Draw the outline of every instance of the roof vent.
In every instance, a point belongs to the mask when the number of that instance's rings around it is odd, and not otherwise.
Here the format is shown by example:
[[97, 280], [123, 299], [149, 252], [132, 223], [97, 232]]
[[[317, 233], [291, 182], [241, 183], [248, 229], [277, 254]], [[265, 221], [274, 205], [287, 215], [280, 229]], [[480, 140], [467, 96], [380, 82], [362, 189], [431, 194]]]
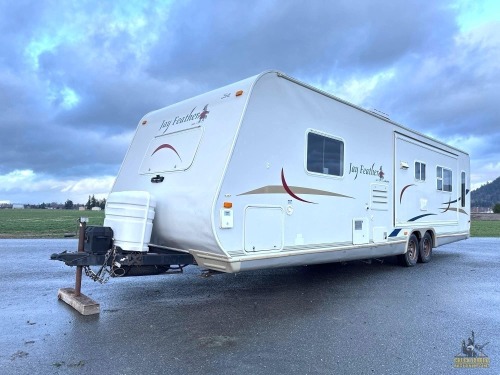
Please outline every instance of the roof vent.
[[373, 109], [369, 111], [381, 117], [383, 117], [387, 119], [390, 119], [389, 115], [381, 111], [376, 109]]

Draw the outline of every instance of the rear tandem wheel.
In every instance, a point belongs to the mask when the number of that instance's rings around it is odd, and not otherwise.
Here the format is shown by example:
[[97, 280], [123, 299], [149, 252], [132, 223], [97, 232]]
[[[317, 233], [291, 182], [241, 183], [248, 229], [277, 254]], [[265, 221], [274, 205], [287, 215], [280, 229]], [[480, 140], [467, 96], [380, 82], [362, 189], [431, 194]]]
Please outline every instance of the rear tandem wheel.
[[399, 260], [402, 265], [407, 267], [411, 267], [415, 266], [419, 257], [419, 242], [417, 237], [413, 234], [411, 234], [408, 241], [407, 251], [403, 254], [399, 255]]
[[428, 231], [426, 232], [424, 236], [421, 240], [419, 246], [419, 261], [423, 263], [427, 263], [431, 260], [432, 254], [432, 238]]

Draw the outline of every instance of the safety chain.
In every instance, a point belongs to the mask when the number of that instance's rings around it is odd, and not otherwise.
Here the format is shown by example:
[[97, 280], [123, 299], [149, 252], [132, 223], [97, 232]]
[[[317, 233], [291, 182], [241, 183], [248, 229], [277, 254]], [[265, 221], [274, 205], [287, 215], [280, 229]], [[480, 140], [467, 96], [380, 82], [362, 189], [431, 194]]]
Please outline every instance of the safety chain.
[[[114, 245], [112, 248], [108, 250], [105, 256], [104, 263], [96, 273], [88, 266], [83, 266], [85, 274], [95, 282], [100, 282], [98, 283], [104, 284], [108, 281], [110, 276], [115, 276], [113, 269], [115, 261], [116, 255], [116, 249]], [[110, 256], [112, 256], [111, 260], [111, 264], [108, 270], [107, 266]]]

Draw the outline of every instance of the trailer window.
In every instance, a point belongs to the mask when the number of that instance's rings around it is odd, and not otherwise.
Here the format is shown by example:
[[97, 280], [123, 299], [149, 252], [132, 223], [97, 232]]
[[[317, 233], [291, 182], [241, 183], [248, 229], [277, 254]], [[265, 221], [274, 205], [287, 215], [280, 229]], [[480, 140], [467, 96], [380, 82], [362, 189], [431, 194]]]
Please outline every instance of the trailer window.
[[448, 169], [441, 167], [438, 166], [436, 170], [437, 182], [437, 190], [449, 192], [453, 191], [452, 190], [452, 171]]
[[415, 162], [415, 180], [420, 181], [425, 181], [426, 171], [426, 164], [421, 162]]
[[169, 172], [179, 172], [188, 170], [192, 165], [200, 143], [203, 130], [201, 126], [191, 128], [161, 135], [156, 137], [151, 140], [142, 161], [139, 171], [140, 174], [153, 174]]
[[461, 207], [465, 207], [466, 195], [466, 177], [465, 172], [462, 172], [461, 175]]
[[342, 176], [344, 168], [344, 144], [341, 140], [325, 136], [317, 133], [309, 132], [307, 139], [307, 170], [310, 172], [336, 176]]

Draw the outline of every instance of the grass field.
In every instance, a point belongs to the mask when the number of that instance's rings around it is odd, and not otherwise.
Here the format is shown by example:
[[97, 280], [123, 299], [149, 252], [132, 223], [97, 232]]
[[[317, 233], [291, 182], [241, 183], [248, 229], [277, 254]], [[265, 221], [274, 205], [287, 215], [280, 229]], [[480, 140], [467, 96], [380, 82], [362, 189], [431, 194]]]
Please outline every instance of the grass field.
[[472, 237], [500, 237], [500, 221], [496, 220], [497, 221], [490, 220], [486, 221], [475, 220], [471, 220], [471, 228], [470, 232]]
[[89, 218], [88, 225], [102, 225], [104, 220], [104, 211], [88, 211], [66, 210], [32, 209], [0, 209], [0, 238], [63, 238], [65, 234], [76, 233], [77, 227], [77, 219], [83, 216]]
[[[82, 216], [89, 217], [89, 221], [88, 225], [102, 225], [104, 220], [104, 211], [89, 211], [34, 209], [0, 209], [0, 238], [63, 238], [65, 234], [76, 233], [77, 225], [77, 219]], [[471, 237], [500, 237], [500, 221], [492, 221], [472, 220], [471, 227]]]

